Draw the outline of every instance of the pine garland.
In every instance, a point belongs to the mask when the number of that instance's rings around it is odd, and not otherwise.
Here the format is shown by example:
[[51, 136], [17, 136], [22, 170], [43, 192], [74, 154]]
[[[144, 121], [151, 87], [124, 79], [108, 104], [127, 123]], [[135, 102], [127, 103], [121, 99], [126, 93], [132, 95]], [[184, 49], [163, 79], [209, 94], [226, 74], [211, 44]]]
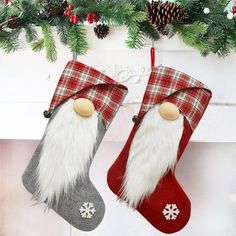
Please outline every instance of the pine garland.
[[[152, 19], [155, 19], [155, 11], [151, 13], [147, 11], [147, 0], [70, 0], [37, 0], [33, 1], [29, 0], [14, 0], [14, 4], [9, 0], [9, 4], [5, 5], [2, 0], [0, 0], [0, 47], [4, 52], [9, 53], [17, 50], [22, 47], [19, 38], [20, 33], [25, 33], [25, 41], [31, 44], [32, 50], [37, 52], [45, 49], [47, 59], [52, 62], [56, 60], [57, 54], [54, 36], [52, 33], [52, 27], [56, 27], [56, 32], [61, 42], [65, 45], [69, 47], [71, 51], [80, 54], [86, 53], [89, 48], [84, 27], [88, 14], [94, 14], [99, 17], [99, 23], [109, 25], [125, 26], [128, 30], [128, 35], [126, 43], [129, 48], [141, 48], [145, 46], [146, 38], [157, 42], [160, 38], [157, 25], [150, 22], [148, 14], [152, 14]], [[236, 50], [236, 16], [232, 19], [228, 19], [226, 8], [230, 2], [229, 0], [175, 0], [176, 7], [172, 7], [173, 11], [179, 7], [184, 9], [186, 13], [185, 17], [178, 22], [175, 21], [162, 25], [160, 32], [166, 34], [169, 39], [177, 34], [185, 44], [198, 50], [204, 56], [211, 54], [215, 54], [223, 58]], [[77, 23], [73, 23], [69, 22], [69, 18], [60, 13], [67, 8], [70, 3], [75, 7], [71, 12], [77, 14], [79, 19]], [[42, 31], [42, 39], [37, 34], [36, 27], [40, 27]], [[204, 13], [205, 7], [209, 8], [209, 13]], [[11, 23], [11, 19], [17, 20], [15, 25]], [[16, 26], [12, 30], [9, 25]], [[170, 10], [167, 14], [172, 14]]]

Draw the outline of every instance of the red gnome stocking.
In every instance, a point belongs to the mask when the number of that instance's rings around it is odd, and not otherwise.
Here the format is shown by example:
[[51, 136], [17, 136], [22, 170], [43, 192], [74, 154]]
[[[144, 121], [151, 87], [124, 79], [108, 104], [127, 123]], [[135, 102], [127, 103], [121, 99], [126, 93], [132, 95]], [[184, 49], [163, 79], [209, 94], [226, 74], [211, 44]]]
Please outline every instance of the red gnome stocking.
[[152, 70], [139, 113], [135, 120], [135, 124], [127, 141], [119, 156], [110, 169], [108, 173], [108, 184], [112, 191], [121, 199], [126, 201], [128, 205], [139, 211], [155, 228], [165, 233], [173, 233], [182, 229], [187, 223], [190, 217], [191, 207], [190, 201], [176, 179], [174, 173], [176, 164], [180, 159], [191, 136], [207, 107], [211, 97], [211, 92], [200, 82], [185, 74], [170, 68], [160, 66]]

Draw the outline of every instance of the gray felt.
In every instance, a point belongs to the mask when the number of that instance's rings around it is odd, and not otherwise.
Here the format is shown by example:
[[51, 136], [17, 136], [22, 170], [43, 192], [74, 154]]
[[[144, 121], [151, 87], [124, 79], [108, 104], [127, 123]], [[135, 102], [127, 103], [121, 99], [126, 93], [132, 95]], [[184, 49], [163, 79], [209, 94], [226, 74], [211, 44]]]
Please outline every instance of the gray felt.
[[[101, 222], [104, 216], [105, 210], [105, 206], [104, 202], [99, 193], [94, 186], [90, 180], [89, 176], [85, 177], [87, 178], [81, 179], [78, 178], [75, 188], [71, 189], [67, 196], [61, 196], [58, 205], [53, 205], [52, 209], [72, 225], [78, 229], [85, 231], [90, 231], [96, 228]], [[43, 137], [37, 148], [22, 177], [22, 180], [25, 187], [31, 194], [35, 193], [37, 189], [37, 185], [36, 170], [40, 159], [43, 141], [44, 137]], [[80, 211], [79, 211], [82, 206], [84, 202], [88, 202], [93, 203], [96, 211], [91, 218], [82, 218]], [[98, 137], [97, 142], [94, 148], [93, 155], [94, 156], [105, 134], [106, 130], [103, 122], [101, 117], [99, 115], [98, 130]], [[52, 120], [60, 108], [60, 105], [55, 111], [49, 122]], [[90, 168], [91, 162], [89, 166]]]

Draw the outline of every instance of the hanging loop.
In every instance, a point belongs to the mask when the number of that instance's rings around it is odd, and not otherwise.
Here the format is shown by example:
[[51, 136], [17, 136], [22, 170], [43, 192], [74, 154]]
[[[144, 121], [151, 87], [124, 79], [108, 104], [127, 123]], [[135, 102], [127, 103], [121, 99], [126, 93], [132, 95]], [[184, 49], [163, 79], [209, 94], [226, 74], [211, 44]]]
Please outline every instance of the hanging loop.
[[77, 52], [73, 52], [73, 60], [77, 60], [78, 53]]
[[152, 45], [150, 50], [151, 62], [151, 67], [152, 69], [155, 65], [155, 52], [154, 41], [152, 41]]

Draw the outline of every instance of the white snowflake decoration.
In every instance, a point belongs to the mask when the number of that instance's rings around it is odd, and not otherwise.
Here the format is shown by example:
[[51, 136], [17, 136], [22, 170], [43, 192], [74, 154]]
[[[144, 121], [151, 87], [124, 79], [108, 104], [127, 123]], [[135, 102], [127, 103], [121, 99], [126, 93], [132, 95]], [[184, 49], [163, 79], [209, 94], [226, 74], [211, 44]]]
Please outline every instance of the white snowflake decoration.
[[166, 205], [162, 212], [166, 220], [176, 220], [178, 215], [179, 215], [180, 212], [176, 204], [166, 204]]
[[94, 214], [95, 214], [96, 210], [93, 203], [89, 202], [84, 202], [82, 206], [81, 206], [79, 210], [82, 218], [86, 218], [91, 219]]

